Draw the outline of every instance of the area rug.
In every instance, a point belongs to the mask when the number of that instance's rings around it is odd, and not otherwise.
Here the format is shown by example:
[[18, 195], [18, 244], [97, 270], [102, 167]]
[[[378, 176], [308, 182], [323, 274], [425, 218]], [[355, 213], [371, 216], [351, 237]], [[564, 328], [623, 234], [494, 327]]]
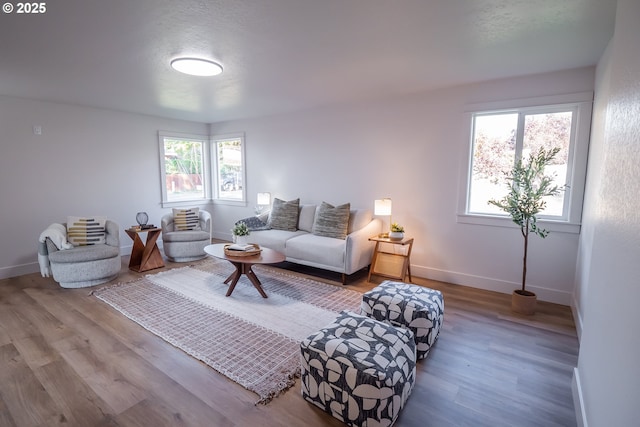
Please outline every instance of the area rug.
[[95, 296], [145, 328], [221, 373], [259, 396], [257, 403], [267, 403], [274, 397], [291, 387], [300, 373], [299, 348], [300, 341], [333, 321], [341, 310], [359, 311], [362, 294], [271, 267], [253, 266], [269, 298], [262, 298], [247, 278], [243, 275], [230, 298], [225, 296], [228, 286], [222, 282], [234, 271], [230, 263], [214, 259], [208, 259], [198, 264], [149, 275], [135, 281], [108, 286], [94, 292]]

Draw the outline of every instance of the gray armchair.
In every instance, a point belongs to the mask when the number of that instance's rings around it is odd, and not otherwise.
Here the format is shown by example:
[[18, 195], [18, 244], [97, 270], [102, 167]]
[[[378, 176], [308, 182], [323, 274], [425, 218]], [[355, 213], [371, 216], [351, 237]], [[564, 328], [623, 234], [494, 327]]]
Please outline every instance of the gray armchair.
[[200, 230], [190, 230], [176, 231], [174, 225], [174, 218], [172, 213], [168, 213], [161, 218], [162, 237], [164, 253], [169, 260], [175, 262], [189, 262], [201, 259], [205, 257], [204, 247], [211, 243], [211, 215], [206, 211], [199, 209], [199, 220]]
[[[82, 246], [76, 246], [69, 249], [59, 249], [50, 237], [46, 237], [41, 245], [39, 252], [40, 257], [48, 258], [49, 271], [43, 271], [43, 276], [50, 272], [54, 280], [58, 282], [61, 287], [68, 288], [79, 288], [92, 286], [110, 281], [117, 277], [121, 269], [121, 263], [119, 233], [119, 225], [113, 221], [107, 220], [105, 224], [105, 244], [101, 244]], [[66, 224], [53, 224], [50, 228], [55, 226], [61, 230], [66, 230]]]

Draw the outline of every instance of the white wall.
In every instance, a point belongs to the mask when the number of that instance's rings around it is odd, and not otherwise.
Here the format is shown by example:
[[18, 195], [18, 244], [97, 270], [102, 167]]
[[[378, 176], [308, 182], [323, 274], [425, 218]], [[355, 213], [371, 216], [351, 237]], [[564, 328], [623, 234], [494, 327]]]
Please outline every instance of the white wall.
[[[39, 270], [37, 264], [37, 243], [40, 232], [53, 222], [65, 222], [68, 215], [104, 215], [118, 222], [122, 228], [134, 224], [136, 211], [147, 211], [151, 222], [158, 224], [163, 210], [160, 205], [160, 186], [157, 130], [207, 134], [208, 130], [205, 124], [169, 120], [105, 110], [0, 96], [0, 195], [2, 206], [0, 237], [0, 278], [11, 277]], [[121, 243], [125, 254], [131, 246], [131, 239], [121, 231]], [[42, 136], [34, 135], [33, 125], [42, 126]]]
[[[326, 201], [335, 204], [351, 202], [352, 206], [373, 208], [373, 199], [387, 197], [393, 198], [393, 220], [404, 225], [408, 233], [416, 237], [412, 259], [412, 271], [415, 275], [510, 293], [519, 286], [521, 271], [521, 237], [517, 229], [456, 223], [460, 169], [468, 149], [467, 122], [464, 117], [465, 105], [476, 103], [592, 91], [594, 82], [594, 68], [588, 68], [485, 83], [355, 105], [327, 108], [280, 116], [212, 124], [211, 133], [246, 132], [247, 190], [251, 204], [246, 208], [218, 205], [214, 206], [214, 235], [225, 238], [235, 220], [252, 214], [257, 192], [270, 191], [273, 196], [288, 199], [299, 197], [306, 203]], [[529, 285], [542, 299], [569, 305], [572, 300], [578, 240], [578, 235], [555, 232], [546, 239], [532, 239], [530, 250]]]
[[606, 131], [607, 115], [607, 110], [610, 94], [609, 84], [611, 79], [611, 43], [607, 48], [599, 62], [596, 73], [592, 119], [591, 139], [589, 149], [588, 170], [583, 209], [583, 224], [580, 235], [576, 268], [573, 308], [578, 335], [582, 333], [584, 310], [588, 296], [588, 277], [591, 266], [591, 258], [594, 241], [594, 225], [597, 219], [598, 206], [600, 202], [599, 197], [603, 177], [602, 170], [604, 163], [604, 140]]
[[[252, 214], [257, 192], [267, 191], [284, 199], [299, 197], [306, 203], [325, 201], [335, 204], [349, 202], [355, 207], [372, 208], [374, 199], [384, 197], [393, 198], [393, 220], [401, 223], [416, 240], [412, 257], [412, 271], [415, 275], [510, 293], [519, 286], [521, 270], [521, 238], [517, 229], [456, 223], [460, 172], [468, 145], [465, 109], [468, 104], [590, 91], [594, 88], [594, 68], [588, 68], [484, 83], [354, 105], [326, 108], [279, 116], [206, 125], [110, 111], [4, 97], [0, 97], [0, 121], [3, 152], [0, 164], [3, 205], [12, 208], [3, 213], [0, 240], [0, 278], [37, 271], [36, 244], [39, 233], [53, 221], [63, 221], [67, 215], [105, 214], [125, 226], [133, 224], [136, 211], [145, 210], [150, 214], [150, 221], [158, 223], [163, 212], [160, 202], [157, 130], [208, 134], [246, 132], [246, 147], [248, 207], [215, 204], [212, 210], [215, 237], [227, 237], [234, 220]], [[555, 232], [545, 240], [534, 239], [530, 246], [529, 287], [538, 293], [540, 299], [571, 304], [578, 243], [578, 235]], [[43, 136], [33, 135], [32, 125], [42, 125]], [[127, 235], [121, 234], [122, 245], [130, 245]]]
[[591, 426], [626, 426], [637, 425], [640, 418], [640, 371], [637, 360], [640, 353], [640, 311], [637, 306], [640, 299], [640, 211], [638, 168], [640, 163], [640, 58], [637, 54], [637, 46], [640, 39], [640, 3], [636, 0], [619, 0], [614, 37], [598, 67], [593, 129], [589, 165], [589, 173], [582, 235], [577, 266], [576, 309], [582, 321], [582, 329], [579, 359], [574, 378], [574, 386], [581, 424]]

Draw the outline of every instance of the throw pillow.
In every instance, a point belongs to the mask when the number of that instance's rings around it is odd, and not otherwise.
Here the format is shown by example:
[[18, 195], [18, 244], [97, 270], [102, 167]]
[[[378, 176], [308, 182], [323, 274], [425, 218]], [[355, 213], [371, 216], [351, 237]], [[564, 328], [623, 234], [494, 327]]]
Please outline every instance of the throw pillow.
[[67, 219], [67, 240], [74, 246], [80, 246], [102, 244], [106, 244], [106, 233], [105, 231], [106, 217], [85, 217], [69, 216]]
[[288, 231], [297, 231], [299, 209], [299, 199], [288, 201], [284, 201], [275, 197], [268, 221], [269, 228]]
[[236, 222], [236, 225], [240, 223], [244, 223], [248, 228], [251, 231], [267, 230], [268, 228], [267, 224], [261, 218], [257, 216], [245, 218]]
[[200, 231], [201, 229], [199, 219], [199, 208], [179, 209], [173, 208], [174, 230], [177, 231], [190, 231], [195, 230]]
[[312, 230], [314, 235], [336, 238], [341, 239], [346, 239], [349, 221], [350, 209], [350, 202], [339, 206], [334, 206], [323, 201], [317, 211]]

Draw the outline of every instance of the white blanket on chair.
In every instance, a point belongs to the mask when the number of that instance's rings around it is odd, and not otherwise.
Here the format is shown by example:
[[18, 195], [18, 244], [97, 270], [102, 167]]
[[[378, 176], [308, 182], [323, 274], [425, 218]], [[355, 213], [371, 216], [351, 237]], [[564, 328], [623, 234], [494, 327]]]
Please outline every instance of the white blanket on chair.
[[39, 238], [40, 246], [38, 252], [38, 259], [42, 277], [49, 277], [51, 273], [50, 265], [45, 241], [48, 237], [59, 250], [70, 249], [74, 246], [67, 241], [66, 229], [64, 225], [56, 223], [52, 224], [40, 234]]

